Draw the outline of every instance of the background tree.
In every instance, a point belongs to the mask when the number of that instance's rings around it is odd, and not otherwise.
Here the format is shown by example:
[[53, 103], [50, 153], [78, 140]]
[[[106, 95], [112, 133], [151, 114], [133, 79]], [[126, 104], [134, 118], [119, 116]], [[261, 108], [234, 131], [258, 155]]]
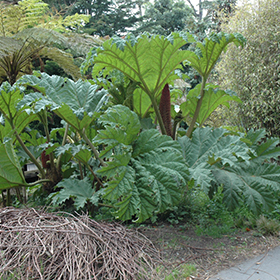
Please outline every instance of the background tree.
[[280, 28], [279, 24], [280, 12], [280, 1], [265, 0], [254, 4], [244, 3], [230, 19], [229, 23], [224, 26], [223, 29], [232, 32], [241, 32], [247, 40], [247, 46], [241, 51], [238, 50], [238, 55], [234, 48], [230, 48], [220, 63], [218, 69], [220, 74], [220, 78], [224, 86], [229, 87], [235, 91], [243, 101], [243, 104], [238, 105], [231, 115], [231, 120], [235, 120], [234, 124], [243, 125], [246, 129], [253, 128], [266, 128], [268, 135], [280, 136], [279, 124], [280, 120], [280, 111], [279, 107], [280, 97], [280, 76], [279, 78], [280, 66], [279, 56]]
[[193, 14], [192, 10], [184, 1], [178, 0], [180, 1], [174, 0], [157, 0], [153, 3], [149, 3], [146, 8], [145, 13], [144, 20], [140, 26], [137, 31], [139, 32], [143, 31], [147, 31], [151, 33], [166, 35], [172, 32], [176, 31], [180, 31], [184, 30], [192, 20]]
[[153, 33], [166, 35], [174, 31], [178, 31], [182, 30], [190, 32], [194, 34], [202, 41], [209, 32], [219, 30], [221, 13], [224, 17], [229, 15], [233, 12], [236, 5], [237, 0], [227, 0], [201, 1], [197, 4], [190, 0], [186, 1], [178, 0], [157, 0], [152, 3], [147, 3], [145, 10], [144, 20], [138, 29], [138, 31], [147, 31]]
[[[90, 15], [90, 19], [88, 23], [84, 25], [83, 31], [91, 35], [108, 36], [118, 35], [122, 35], [132, 28], [136, 22], [140, 20], [139, 13], [140, 15], [140, 10], [135, 9], [141, 7], [143, 1], [127, 0], [117, 0], [113, 1], [105, 0], [98, 0], [92, 1], [80, 0], [68, 6], [67, 14], [72, 15], [77, 14], [75, 13], [81, 14]], [[58, 1], [51, 1], [52, 3]], [[50, 2], [49, 0], [44, 2]]]

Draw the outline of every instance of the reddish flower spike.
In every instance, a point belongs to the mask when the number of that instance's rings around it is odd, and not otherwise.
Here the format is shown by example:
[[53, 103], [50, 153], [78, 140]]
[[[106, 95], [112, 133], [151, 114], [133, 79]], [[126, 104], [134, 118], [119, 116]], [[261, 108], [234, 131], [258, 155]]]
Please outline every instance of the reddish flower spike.
[[172, 133], [171, 116], [171, 109], [170, 96], [170, 92], [168, 84], [167, 83], [163, 89], [160, 101], [159, 109], [167, 134], [168, 135], [172, 137]]

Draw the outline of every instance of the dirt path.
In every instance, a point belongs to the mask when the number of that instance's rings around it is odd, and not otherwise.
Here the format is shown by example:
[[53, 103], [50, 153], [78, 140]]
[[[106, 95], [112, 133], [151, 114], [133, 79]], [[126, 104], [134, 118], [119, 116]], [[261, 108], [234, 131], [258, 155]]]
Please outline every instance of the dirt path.
[[247, 259], [266, 252], [270, 249], [280, 245], [280, 240], [279, 236], [263, 236], [253, 230], [247, 231], [240, 231], [230, 235], [225, 235], [221, 237], [217, 238], [206, 236], [198, 236], [193, 229], [183, 229], [164, 224], [157, 226], [151, 226], [138, 229], [151, 240], [160, 252], [163, 263], [164, 269], [160, 278], [162, 279], [173, 271], [177, 271], [179, 276], [175, 279], [188, 279], [180, 276], [180, 269], [185, 269], [186, 263], [195, 265], [196, 271], [193, 278], [188, 278], [190, 279], [205, 280], [214, 275], [219, 271], [230, 267]]

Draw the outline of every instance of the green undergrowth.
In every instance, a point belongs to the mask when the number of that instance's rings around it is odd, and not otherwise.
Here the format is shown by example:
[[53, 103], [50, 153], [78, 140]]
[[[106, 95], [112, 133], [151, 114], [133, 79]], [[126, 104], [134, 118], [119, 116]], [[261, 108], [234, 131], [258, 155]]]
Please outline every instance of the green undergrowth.
[[195, 275], [196, 271], [196, 267], [194, 265], [185, 263], [186, 264], [182, 264], [173, 269], [169, 274], [169, 271], [167, 276], [166, 273], [166, 269], [164, 266], [160, 266], [156, 268], [156, 271], [158, 275], [162, 275], [163, 278], [161, 279], [168, 280], [180, 280], [187, 279], [192, 276]]
[[186, 199], [182, 201], [179, 205], [162, 215], [154, 217], [149, 221], [152, 223], [161, 222], [169, 224], [173, 226], [177, 226], [184, 230], [191, 227], [195, 229], [195, 233], [199, 236], [204, 235], [218, 238], [224, 235], [230, 235], [235, 233], [238, 231], [249, 231], [253, 230], [260, 235], [275, 235], [280, 233], [280, 204], [276, 204], [276, 207], [274, 211], [257, 216], [253, 213], [244, 205], [237, 208], [233, 211], [228, 210], [223, 201], [223, 190], [220, 186], [217, 191], [210, 197], [202, 191], [197, 190], [191, 191], [186, 195]]

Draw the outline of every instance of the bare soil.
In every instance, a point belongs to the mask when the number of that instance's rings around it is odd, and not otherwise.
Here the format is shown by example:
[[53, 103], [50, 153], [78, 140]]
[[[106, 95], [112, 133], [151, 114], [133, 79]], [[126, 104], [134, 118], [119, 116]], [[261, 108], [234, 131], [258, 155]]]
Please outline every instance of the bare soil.
[[[273, 248], [280, 245], [280, 236], [263, 236], [254, 230], [242, 231], [241, 230], [233, 234], [228, 235], [224, 235], [218, 238], [214, 238], [209, 236], [198, 236], [195, 232], [193, 228], [182, 229], [181, 227], [164, 224], [160, 224], [162, 225], [143, 227], [138, 230], [149, 238], [154, 244], [159, 251], [165, 268], [165, 276], [170, 274], [174, 269], [179, 270], [182, 264], [194, 264], [196, 268], [196, 273], [190, 277], [181, 279], [187, 279], [206, 280], [218, 273], [220, 271], [229, 268], [242, 262], [248, 259], [264, 253]], [[159, 278], [164, 279], [164, 277]]]

